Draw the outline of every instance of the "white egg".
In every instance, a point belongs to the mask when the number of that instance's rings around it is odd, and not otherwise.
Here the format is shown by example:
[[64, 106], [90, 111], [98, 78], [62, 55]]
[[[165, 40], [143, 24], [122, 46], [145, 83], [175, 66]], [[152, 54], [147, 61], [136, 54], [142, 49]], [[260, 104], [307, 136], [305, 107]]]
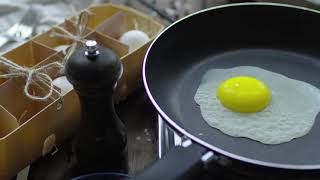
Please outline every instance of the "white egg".
[[61, 95], [65, 95], [66, 94], [70, 91], [73, 90], [73, 85], [67, 80], [66, 76], [63, 76], [59, 77], [53, 80], [53, 85], [55, 85], [55, 86], [60, 88], [61, 92]]
[[129, 46], [129, 50], [130, 52], [133, 51], [142, 46], [150, 40], [149, 36], [145, 33], [141, 31], [137, 30], [132, 30], [125, 33], [121, 36], [119, 40], [123, 43]]
[[[211, 126], [218, 129], [224, 133], [236, 137], [245, 137], [267, 144], [280, 144], [305, 135], [310, 131], [315, 121], [316, 116], [320, 110], [320, 90], [312, 85], [302, 81], [291, 79], [283, 75], [265, 70], [260, 68], [247, 66], [241, 66], [228, 69], [213, 69], [206, 72], [198, 89], [194, 98], [198, 105], [200, 105], [201, 113], [205, 121]], [[271, 92], [272, 99], [269, 105], [262, 111], [254, 113], [240, 113], [232, 111], [224, 107], [216, 96], [216, 90], [223, 81], [236, 76], [251, 76], [264, 82], [268, 87]]]

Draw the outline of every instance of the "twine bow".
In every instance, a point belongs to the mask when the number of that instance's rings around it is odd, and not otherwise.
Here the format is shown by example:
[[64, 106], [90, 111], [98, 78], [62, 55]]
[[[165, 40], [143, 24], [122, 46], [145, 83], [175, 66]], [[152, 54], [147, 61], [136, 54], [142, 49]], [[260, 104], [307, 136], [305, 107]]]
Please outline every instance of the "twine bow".
[[[26, 96], [33, 100], [43, 101], [48, 99], [52, 94], [55, 90], [52, 82], [53, 82], [52, 78], [46, 73], [46, 71], [52, 68], [57, 68], [61, 69], [64, 67], [62, 63], [58, 62], [56, 62], [50, 63], [40, 67], [34, 68], [29, 68], [21, 66], [8, 59], [4, 57], [0, 57], [0, 64], [9, 70], [10, 71], [6, 74], [2, 74], [1, 73], [0, 78], [23, 77], [27, 78], [25, 79], [26, 82], [24, 88], [24, 92]], [[37, 82], [41, 82], [49, 88], [49, 92], [45, 95], [44, 96], [40, 96], [34, 95], [29, 93], [31, 85], [32, 84], [34, 83], [40, 87], [42, 86]], [[57, 91], [58, 95], [59, 94], [61, 93]], [[44, 90], [44, 88], [41, 89]]]
[[[47, 70], [54, 68], [59, 68], [60, 70], [64, 69], [65, 63], [70, 57], [76, 49], [78, 42], [85, 43], [84, 35], [88, 21], [89, 15], [89, 11], [82, 11], [77, 19], [76, 30], [76, 35], [74, 35], [68, 31], [61, 27], [57, 26], [56, 28], [60, 29], [64, 34], [54, 32], [53, 36], [67, 38], [73, 40], [71, 47], [68, 51], [62, 62], [58, 62], [58, 61], [47, 64], [39, 67], [35, 67], [31, 68], [21, 66], [6, 58], [0, 55], [0, 65], [8, 69], [8, 73], [4, 74], [0, 74], [0, 78], [24, 77], [26, 79], [25, 81], [24, 92], [27, 97], [33, 100], [41, 101], [45, 101], [50, 98], [54, 91], [61, 96], [61, 93], [54, 88], [53, 81], [51, 77], [47, 74]], [[46, 92], [44, 96], [40, 96], [32, 94], [30, 94], [31, 87], [32, 83], [36, 85], [42, 90]], [[49, 90], [48, 92], [41, 84], [46, 85]], [[39, 82], [42, 84], [37, 83]]]
[[70, 47], [65, 56], [63, 61], [64, 65], [66, 62], [74, 52], [76, 49], [79, 42], [83, 44], [86, 42], [86, 39], [84, 38], [89, 18], [90, 15], [93, 14], [93, 13], [87, 10], [83, 11], [82, 11], [79, 16], [75, 16], [77, 17], [76, 22], [76, 31], [75, 35], [70, 32], [62, 27], [60, 26], [58, 26], [54, 27], [64, 33], [54, 32], [52, 32], [50, 36], [53, 37], [60, 37], [71, 40], [74, 42], [70, 45]]

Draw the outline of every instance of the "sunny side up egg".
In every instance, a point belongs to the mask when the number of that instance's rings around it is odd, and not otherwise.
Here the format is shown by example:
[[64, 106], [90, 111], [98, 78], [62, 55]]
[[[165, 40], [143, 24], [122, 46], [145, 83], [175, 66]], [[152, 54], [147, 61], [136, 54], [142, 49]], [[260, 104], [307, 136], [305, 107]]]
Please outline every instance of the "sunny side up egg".
[[[310, 131], [315, 121], [316, 116], [320, 110], [320, 90], [312, 85], [302, 81], [291, 79], [283, 75], [265, 70], [257, 67], [245, 66], [240, 66], [235, 68], [225, 69], [212, 69], [205, 73], [198, 88], [194, 98], [197, 104], [200, 105], [201, 114], [205, 121], [211, 126], [218, 129], [228, 135], [235, 137], [244, 137], [261, 142], [265, 144], [280, 144], [305, 135]], [[221, 89], [228, 80], [239, 81], [237, 78], [249, 78], [251, 77], [255, 79], [259, 82], [251, 82], [259, 88], [262, 82], [269, 89], [266, 91], [257, 91], [262, 94], [261, 107], [255, 108], [249, 102], [249, 109], [242, 111], [241, 102], [226, 99], [224, 96], [221, 103], [221, 93], [217, 92]], [[253, 98], [253, 103], [260, 102]], [[270, 96], [268, 100], [268, 92], [269, 90]], [[239, 102], [235, 106], [233, 102]], [[252, 87], [248, 90], [252, 91]], [[232, 105], [237, 108], [232, 108]], [[224, 92], [222, 95], [226, 96]]]

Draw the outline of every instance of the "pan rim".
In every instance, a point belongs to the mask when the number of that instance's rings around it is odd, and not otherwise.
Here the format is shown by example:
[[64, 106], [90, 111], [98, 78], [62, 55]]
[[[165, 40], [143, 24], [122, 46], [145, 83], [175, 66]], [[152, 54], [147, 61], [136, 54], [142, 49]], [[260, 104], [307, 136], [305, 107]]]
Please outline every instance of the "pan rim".
[[241, 156], [227, 151], [217, 147], [209, 143], [190, 133], [180, 126], [165, 113], [158, 104], [154, 98], [149, 88], [147, 81], [146, 70], [146, 66], [149, 54], [157, 40], [162, 37], [162, 35], [172, 27], [177, 24], [193, 16], [204, 13], [208, 11], [230, 7], [239, 6], [252, 6], [250, 5], [259, 6], [275, 6], [303, 10], [315, 13], [320, 14], [320, 11], [313, 9], [293, 5], [277, 3], [261, 2], [248, 2], [244, 3], [239, 3], [227, 4], [204, 9], [200, 11], [196, 12], [178, 20], [167, 27], [155, 38], [149, 47], [144, 58], [142, 73], [143, 77], [143, 83], [147, 94], [151, 102], [161, 116], [172, 128], [198, 144], [205, 147], [210, 151], [216, 152], [227, 157], [247, 163], [254, 165], [258, 165], [273, 168], [292, 170], [320, 170], [320, 165], [298, 165], [279, 163], [268, 162], [254, 159]]

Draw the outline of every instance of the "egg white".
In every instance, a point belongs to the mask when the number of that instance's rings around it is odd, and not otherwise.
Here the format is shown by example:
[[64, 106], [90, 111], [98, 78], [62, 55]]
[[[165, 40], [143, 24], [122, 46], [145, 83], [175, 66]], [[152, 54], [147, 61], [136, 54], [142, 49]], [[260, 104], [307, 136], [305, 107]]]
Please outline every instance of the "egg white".
[[[310, 131], [315, 121], [317, 115], [320, 110], [320, 90], [312, 85], [302, 81], [291, 79], [283, 75], [265, 70], [257, 67], [245, 66], [234, 67], [236, 68], [224, 69], [212, 69], [205, 73], [194, 98], [198, 105], [200, 105], [201, 113], [205, 121], [211, 126], [218, 129], [224, 133], [236, 137], [244, 137], [261, 142], [265, 144], [280, 144], [305, 135]], [[232, 111], [224, 107], [217, 98], [216, 93], [218, 87], [223, 81], [236, 76], [250, 76], [262, 81], [267, 85], [271, 93], [271, 102], [264, 110], [254, 113], [240, 113]]]

